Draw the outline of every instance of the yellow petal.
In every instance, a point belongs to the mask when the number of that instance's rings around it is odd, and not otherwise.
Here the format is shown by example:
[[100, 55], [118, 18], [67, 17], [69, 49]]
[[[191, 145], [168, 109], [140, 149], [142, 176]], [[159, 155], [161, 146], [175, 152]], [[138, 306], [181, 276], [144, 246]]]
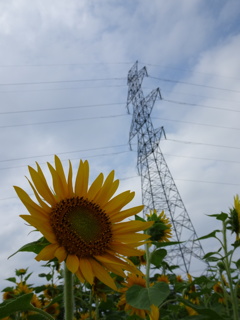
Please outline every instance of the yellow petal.
[[42, 174], [38, 172], [36, 172], [33, 168], [29, 166], [29, 171], [33, 182], [38, 192], [47, 202], [53, 206], [56, 202], [55, 198], [50, 189], [45, 179], [43, 181], [42, 176]]
[[119, 243], [115, 243], [117, 244], [111, 244], [111, 250], [125, 256], [140, 256], [142, 255], [142, 251], [139, 250], [131, 247], [125, 244]]
[[76, 273], [75, 273], [77, 277], [80, 281], [80, 282], [84, 283], [85, 281], [85, 280], [79, 268]]
[[89, 259], [91, 263], [94, 275], [101, 281], [112, 289], [117, 291], [117, 288], [113, 280], [109, 274], [98, 262], [93, 259]]
[[58, 201], [63, 199], [67, 196], [67, 192], [63, 183], [61, 177], [58, 173], [50, 163], [47, 163], [47, 164], [52, 176], [52, 180], [53, 186], [55, 193], [55, 197]]
[[107, 270], [109, 270], [115, 274], [120, 276], [124, 278], [126, 277], [125, 273], [124, 272], [120, 266], [116, 265], [109, 264], [107, 263], [103, 263], [102, 261], [102, 265], [106, 267]]
[[[48, 216], [51, 210], [51, 206], [50, 208], [46, 203], [46, 202], [43, 201], [39, 195], [36, 189], [30, 180], [27, 178], [30, 185], [38, 202], [43, 210], [42, 211], [43, 214], [47, 216]], [[32, 211], [31, 214], [34, 214]]]
[[112, 230], [113, 234], [118, 234], [122, 233], [135, 232], [145, 230], [152, 226], [154, 222], [154, 221], [145, 222], [141, 221], [136, 221], [136, 220], [134, 221], [123, 222], [121, 223], [115, 224], [112, 226]]
[[131, 243], [133, 242], [145, 240], [149, 238], [150, 236], [146, 234], [140, 233], [125, 233], [120, 234], [113, 234], [113, 241], [118, 241], [126, 243]]
[[159, 308], [157, 306], [153, 305], [150, 306], [151, 311], [149, 315], [150, 320], [159, 320]]
[[111, 212], [110, 214], [110, 218], [112, 222], [118, 222], [123, 220], [133, 215], [135, 215], [143, 210], [144, 206], [145, 205], [142, 205], [135, 207], [121, 211], [117, 210], [116, 212]]
[[55, 252], [55, 256], [59, 261], [60, 263], [66, 259], [67, 255], [67, 253], [64, 247], [59, 247]]
[[51, 244], [47, 246], [43, 249], [40, 252], [35, 258], [37, 261], [43, 260], [46, 261], [50, 260], [54, 258], [54, 254], [57, 248], [58, 248], [58, 244], [54, 243], [55, 244]]
[[70, 161], [69, 160], [69, 165], [68, 180], [68, 195], [69, 197], [73, 197], [73, 191], [72, 176], [72, 165]]
[[92, 269], [92, 266], [88, 259], [82, 258], [84, 259], [79, 259], [79, 268], [83, 276], [89, 284], [93, 285], [93, 279], [94, 277]]
[[95, 199], [94, 198], [101, 188], [103, 183], [104, 177], [102, 173], [101, 172], [91, 185], [88, 191], [88, 192], [87, 196], [89, 200]]
[[110, 172], [110, 173], [106, 179], [99, 193], [92, 200], [102, 206], [107, 203], [109, 199], [110, 199], [117, 189], [119, 184], [119, 182], [117, 179], [114, 183], [114, 170]]
[[[114, 255], [116, 253], [109, 251], [111, 250], [107, 250], [108, 253], [106, 253], [102, 256], [94, 256], [94, 258], [95, 258], [102, 263], [108, 263], [108, 264], [113, 266], [113, 268], [116, 266], [129, 271], [133, 273], [137, 273], [136, 268], [132, 263], [132, 262], [127, 261], [127, 263]], [[126, 260], [125, 258], [124, 260]]]
[[73, 273], [74, 273], [78, 270], [79, 266], [79, 259], [76, 255], [70, 254], [67, 257], [66, 264], [67, 268]]
[[66, 178], [62, 164], [59, 158], [55, 154], [54, 160], [55, 158], [55, 162], [56, 172], [57, 172], [59, 176], [64, 190], [64, 194], [67, 195], [68, 191], [68, 185], [66, 179]]
[[86, 196], [88, 188], [89, 172], [89, 166], [88, 161], [84, 161], [84, 163], [81, 159], [79, 166], [76, 178], [75, 185], [75, 194], [79, 196]]
[[40, 215], [38, 214], [42, 214], [44, 215], [45, 213], [40, 206], [35, 203], [24, 190], [19, 187], [15, 186], [14, 187], [14, 188], [18, 196], [29, 212], [29, 213], [34, 215], [35, 216]]
[[115, 210], [120, 210], [134, 198], [135, 194], [134, 192], [126, 191], [122, 193], [113, 198], [104, 206], [103, 205], [103, 210], [105, 210], [106, 212], [117, 211]]
[[38, 228], [43, 225], [41, 224], [48, 223], [48, 219], [46, 218], [42, 215], [40, 215], [37, 217], [29, 215], [20, 215], [20, 217], [26, 221], [31, 225], [38, 229]]

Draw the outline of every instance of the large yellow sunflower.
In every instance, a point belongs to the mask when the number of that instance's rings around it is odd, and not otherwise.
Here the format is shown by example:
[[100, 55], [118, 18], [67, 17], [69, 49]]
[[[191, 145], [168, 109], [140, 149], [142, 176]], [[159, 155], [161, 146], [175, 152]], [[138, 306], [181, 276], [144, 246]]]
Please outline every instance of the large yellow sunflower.
[[29, 166], [29, 170], [32, 181], [28, 180], [38, 202], [33, 201], [25, 191], [18, 187], [14, 187], [19, 197], [31, 215], [19, 215], [26, 221], [37, 229], [50, 243], [36, 257], [37, 261], [43, 260], [47, 261], [56, 257], [61, 262], [66, 260], [66, 266], [71, 272], [76, 274], [80, 281], [86, 281], [92, 285], [95, 277], [110, 287], [116, 290], [116, 286], [108, 271], [112, 272], [125, 278], [124, 269], [131, 272], [140, 273], [125, 256], [132, 256], [142, 254], [136, 247], [143, 244], [149, 236], [138, 232], [149, 228], [153, 222], [130, 221], [121, 222], [125, 219], [138, 213], [143, 209], [143, 205], [122, 210], [134, 197], [134, 192], [126, 191], [113, 197], [119, 185], [119, 180], [114, 180], [114, 170], [105, 178], [101, 172], [89, 188], [89, 165], [87, 161], [80, 161], [74, 186], [73, 181], [72, 165], [69, 160], [68, 176], [66, 176], [60, 159], [55, 155], [55, 168], [47, 162], [52, 178], [53, 190], [48, 185], [46, 179], [38, 163], [36, 170]]

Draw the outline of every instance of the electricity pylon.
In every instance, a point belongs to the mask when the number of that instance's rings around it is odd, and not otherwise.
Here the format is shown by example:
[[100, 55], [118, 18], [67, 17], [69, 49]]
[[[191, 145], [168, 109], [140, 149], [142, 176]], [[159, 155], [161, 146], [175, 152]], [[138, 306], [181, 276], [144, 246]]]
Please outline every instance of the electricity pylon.
[[128, 92], [127, 105], [128, 113], [130, 113], [130, 105], [132, 105], [133, 113], [129, 137], [130, 148], [132, 139], [137, 136], [138, 147], [137, 148], [137, 162], [138, 172], [141, 177], [142, 200], [145, 207], [143, 211], [144, 215], [154, 209], [159, 213], [163, 210], [168, 218], [170, 218], [173, 230], [173, 234], [172, 241], [181, 243], [169, 247], [167, 261], [171, 261], [171, 264], [178, 265], [183, 272], [189, 273], [192, 260], [196, 258], [201, 260], [204, 255], [204, 252], [197, 236], [196, 232], [185, 207], [173, 178], [162, 153], [159, 146], [161, 138], [166, 137], [163, 127], [154, 129], [151, 119], [151, 112], [157, 99], [162, 99], [159, 88], [152, 91], [148, 96], [144, 97], [141, 85], [144, 77], [148, 75], [145, 67], [138, 71], [138, 63], [137, 61], [129, 71], [128, 76]]

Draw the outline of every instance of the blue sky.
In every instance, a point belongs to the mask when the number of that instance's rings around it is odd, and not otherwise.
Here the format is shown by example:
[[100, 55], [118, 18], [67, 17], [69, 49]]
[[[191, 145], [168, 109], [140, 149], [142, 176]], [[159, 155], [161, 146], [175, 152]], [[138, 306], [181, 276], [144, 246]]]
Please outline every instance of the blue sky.
[[[144, 79], [143, 88], [146, 95], [156, 87], [160, 88], [164, 100], [156, 102], [152, 115], [155, 127], [164, 126], [168, 140], [161, 141], [161, 148], [198, 235], [202, 236], [219, 226], [206, 215], [228, 210], [233, 204], [233, 196], [239, 192], [240, 163], [239, 158], [240, 67], [239, 56], [240, 46], [239, 1], [202, 1], [198, 0], [164, 1], [159, 0], [143, 1], [88, 1], [60, 0], [46, 1], [0, 1], [0, 95], [1, 99], [0, 114], [0, 144], [1, 148], [0, 167], [1, 186], [0, 201], [1, 227], [0, 240], [3, 245], [1, 256], [1, 288], [9, 284], [2, 280], [13, 275], [15, 268], [28, 267], [37, 274], [41, 264], [34, 261], [34, 255], [22, 253], [7, 260], [8, 256], [26, 243], [37, 239], [40, 235], [33, 234], [19, 217], [26, 210], [14, 194], [13, 185], [18, 185], [30, 192], [25, 176], [29, 176], [27, 166], [39, 162], [47, 174], [46, 161], [52, 162], [54, 154], [58, 154], [66, 165], [69, 158], [76, 168], [80, 158], [89, 160], [92, 180], [101, 170], [106, 174], [115, 169], [117, 178], [122, 179], [119, 192], [127, 188], [137, 192], [133, 204], [141, 204], [141, 186], [136, 167], [137, 155], [135, 147], [131, 153], [128, 146], [128, 137], [131, 121], [126, 109], [128, 71], [138, 59], [140, 68], [146, 65], [149, 77]], [[211, 250], [216, 244], [202, 242], [205, 251]]]

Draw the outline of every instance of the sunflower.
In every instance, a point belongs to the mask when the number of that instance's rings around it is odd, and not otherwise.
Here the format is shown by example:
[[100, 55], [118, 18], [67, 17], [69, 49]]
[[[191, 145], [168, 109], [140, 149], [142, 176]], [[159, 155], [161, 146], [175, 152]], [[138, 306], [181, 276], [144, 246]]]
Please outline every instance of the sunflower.
[[218, 302], [221, 303], [225, 303], [225, 301], [223, 297], [224, 292], [222, 287], [221, 282], [218, 282], [214, 284], [213, 287], [214, 292], [215, 292], [219, 295]]
[[160, 282], [164, 282], [168, 284], [170, 283], [170, 281], [167, 275], [160, 275], [159, 277], [158, 275], [157, 281]]
[[126, 293], [128, 289], [134, 285], [143, 286], [141, 287], [146, 288], [146, 281], [144, 277], [143, 276], [139, 276], [135, 274], [129, 274], [126, 280], [126, 282], [122, 283], [124, 287], [118, 290], [122, 293], [122, 295], [117, 305], [120, 310], [123, 310], [127, 312], [130, 312], [130, 315], [134, 315], [134, 314], [140, 317], [141, 318], [146, 319], [146, 315], [150, 312], [149, 311], [142, 309], [138, 309], [133, 307], [127, 303], [126, 298]]
[[237, 194], [234, 198], [234, 205], [233, 209], [230, 209], [230, 215], [228, 220], [228, 224], [230, 225], [231, 232], [236, 234], [236, 241], [239, 241], [240, 239], [240, 202], [239, 197]]
[[171, 233], [172, 226], [169, 220], [163, 211], [158, 215], [156, 210], [155, 209], [150, 211], [150, 213], [146, 215], [148, 221], [154, 221], [154, 225], [148, 230], [148, 234], [152, 237], [150, 238], [152, 241], [165, 242], [169, 242], [172, 236], [172, 231]]
[[119, 185], [119, 180], [114, 180], [114, 171], [111, 171], [104, 181], [104, 177], [101, 172], [89, 187], [89, 166], [88, 161], [80, 161], [74, 185], [72, 181], [73, 174], [72, 165], [69, 160], [68, 176], [66, 176], [60, 159], [55, 155], [55, 168], [47, 162], [52, 178], [53, 188], [50, 188], [40, 166], [36, 162], [37, 170], [29, 166], [29, 171], [32, 181], [28, 180], [38, 202], [33, 201], [25, 191], [19, 187], [14, 187], [19, 197], [31, 215], [19, 215], [26, 221], [42, 233], [49, 243], [36, 257], [37, 261], [43, 260], [47, 261], [56, 257], [60, 262], [65, 261], [67, 268], [79, 278], [82, 282], [86, 281], [92, 285], [95, 277], [116, 291], [116, 286], [109, 272], [125, 277], [124, 270], [140, 273], [126, 257], [141, 254], [136, 248], [144, 243], [150, 236], [137, 232], [149, 228], [153, 222], [131, 221], [121, 222], [125, 219], [138, 213], [143, 209], [143, 205], [122, 210], [134, 197], [134, 192], [126, 191], [113, 197]]

